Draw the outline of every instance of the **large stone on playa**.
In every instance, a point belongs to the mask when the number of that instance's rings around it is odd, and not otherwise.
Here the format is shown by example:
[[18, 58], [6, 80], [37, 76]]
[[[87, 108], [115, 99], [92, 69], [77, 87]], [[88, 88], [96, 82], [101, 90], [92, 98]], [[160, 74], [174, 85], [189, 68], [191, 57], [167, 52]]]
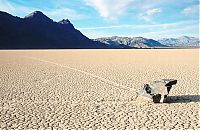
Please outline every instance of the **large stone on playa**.
[[143, 91], [142, 89], [141, 95], [149, 98], [153, 100], [154, 103], [157, 103], [164, 102], [172, 87], [173, 84], [174, 86], [177, 82], [177, 80], [171, 79], [163, 79], [159, 81], [154, 81], [149, 84], [144, 84]]

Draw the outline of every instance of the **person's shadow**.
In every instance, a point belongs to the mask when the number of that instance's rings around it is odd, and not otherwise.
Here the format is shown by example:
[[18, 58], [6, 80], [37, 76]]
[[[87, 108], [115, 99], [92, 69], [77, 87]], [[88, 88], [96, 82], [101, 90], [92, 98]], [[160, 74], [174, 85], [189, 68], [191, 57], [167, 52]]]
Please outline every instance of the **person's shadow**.
[[168, 103], [185, 103], [196, 102], [200, 102], [200, 95], [180, 95], [178, 96], [169, 96], [167, 97], [165, 102]]

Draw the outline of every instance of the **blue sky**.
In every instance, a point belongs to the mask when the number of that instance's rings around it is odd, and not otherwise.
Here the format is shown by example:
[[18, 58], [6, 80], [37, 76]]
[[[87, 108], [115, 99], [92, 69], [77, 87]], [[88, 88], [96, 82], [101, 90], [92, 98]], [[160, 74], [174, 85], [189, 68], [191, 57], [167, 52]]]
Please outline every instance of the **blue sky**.
[[15, 16], [23, 17], [34, 11], [39, 10], [55, 21], [59, 21], [63, 19], [69, 19], [77, 29], [79, 29], [82, 33], [90, 38], [94, 38], [112, 36], [124, 36], [131, 37], [142, 36], [142, 37], [158, 39], [160, 38], [177, 37], [185, 35], [199, 37], [199, 0], [0, 0], [0, 10], [7, 12]]

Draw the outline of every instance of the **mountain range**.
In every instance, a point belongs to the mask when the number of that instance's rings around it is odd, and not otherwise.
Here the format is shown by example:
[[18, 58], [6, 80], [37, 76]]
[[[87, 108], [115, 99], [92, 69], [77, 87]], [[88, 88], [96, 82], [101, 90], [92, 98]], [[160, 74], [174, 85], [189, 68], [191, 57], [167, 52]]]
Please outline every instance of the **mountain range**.
[[74, 27], [68, 19], [64, 19], [59, 22], [55, 22], [39, 11], [36, 11], [23, 18], [16, 17], [9, 14], [5, 12], [0, 12], [0, 49], [54, 49], [75, 48], [110, 48], [105, 44], [97, 41], [93, 41], [88, 38], [82, 34], [79, 30], [75, 29]]
[[177, 47], [175, 48], [184, 47], [199, 47], [199, 43], [200, 43], [199, 39], [194, 37], [184, 36], [177, 38], [165, 38], [158, 40], [151, 39], [140, 37], [125, 37], [114, 36], [110, 37], [105, 37], [94, 39], [94, 41], [98, 41], [114, 47], [119, 46], [126, 45], [124, 46], [139, 48], [172, 48]]
[[72, 24], [68, 19], [64, 19], [58, 22], [54, 21], [39, 11], [36, 11], [28, 15], [23, 18], [13, 16], [5, 12], [0, 11], [0, 49], [89, 49], [96, 48], [94, 49], [113, 48], [155, 48], [178, 47], [199, 47], [199, 38], [185, 36], [178, 38], [166, 38], [158, 40], [149, 39], [141, 37], [120, 37], [116, 36], [110, 37], [106, 37], [95, 39], [90, 39], [84, 35], [78, 30]]
[[125, 37], [113, 36], [111, 37], [106, 37], [95, 39], [94, 40], [94, 41], [98, 41], [112, 46], [120, 46], [124, 45], [129, 47], [140, 48], [153, 48], [166, 47], [168, 46], [164, 45], [157, 41], [152, 39], [149, 39], [141, 37], [135, 37], [129, 38], [131, 37]]
[[181, 36], [183, 37], [175, 38], [164, 38], [157, 41], [164, 45], [168, 46], [177, 47], [198, 47], [200, 42], [198, 38], [186, 36]]

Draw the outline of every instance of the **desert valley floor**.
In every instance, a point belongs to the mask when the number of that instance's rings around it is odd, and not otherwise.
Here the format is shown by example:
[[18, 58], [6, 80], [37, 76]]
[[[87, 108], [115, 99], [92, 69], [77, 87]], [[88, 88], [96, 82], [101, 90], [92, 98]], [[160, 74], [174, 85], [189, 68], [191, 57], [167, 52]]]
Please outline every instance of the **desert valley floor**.
[[[200, 129], [199, 122], [199, 49], [136, 49], [132, 50], [20, 50], [0, 51], [0, 129], [93, 129]], [[139, 96], [139, 92], [144, 84], [154, 80], [167, 79], [177, 79], [178, 83], [171, 89], [168, 99], [169, 103], [155, 103], [147, 101]]]

